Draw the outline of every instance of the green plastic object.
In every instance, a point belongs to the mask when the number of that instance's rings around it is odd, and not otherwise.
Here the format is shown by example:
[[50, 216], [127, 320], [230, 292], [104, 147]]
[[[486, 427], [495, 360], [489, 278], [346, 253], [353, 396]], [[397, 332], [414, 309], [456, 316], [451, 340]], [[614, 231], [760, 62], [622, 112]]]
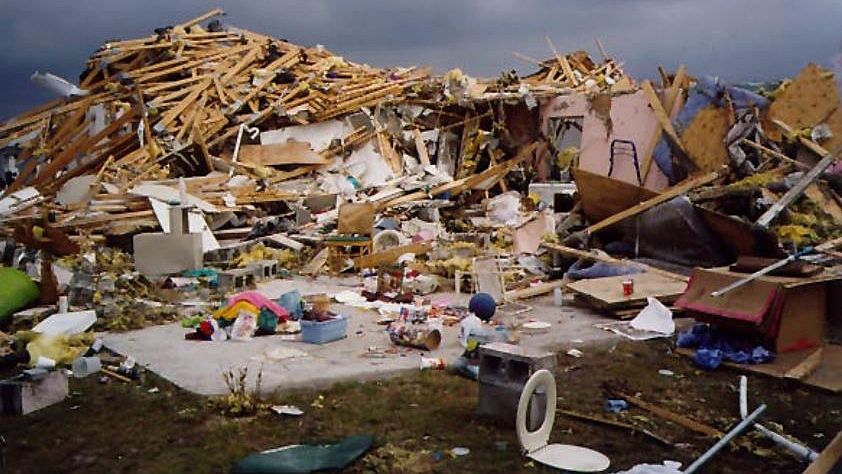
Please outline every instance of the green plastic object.
[[14, 312], [24, 309], [29, 305], [37, 300], [40, 294], [40, 290], [37, 284], [25, 273], [14, 268], [6, 267], [0, 267], [0, 323], [6, 322]]
[[369, 435], [357, 435], [345, 439], [335, 444], [321, 445], [292, 445], [250, 455], [236, 462], [231, 471], [235, 474], [298, 474], [329, 471], [338, 471], [346, 467], [363, 454], [372, 446], [373, 438]]

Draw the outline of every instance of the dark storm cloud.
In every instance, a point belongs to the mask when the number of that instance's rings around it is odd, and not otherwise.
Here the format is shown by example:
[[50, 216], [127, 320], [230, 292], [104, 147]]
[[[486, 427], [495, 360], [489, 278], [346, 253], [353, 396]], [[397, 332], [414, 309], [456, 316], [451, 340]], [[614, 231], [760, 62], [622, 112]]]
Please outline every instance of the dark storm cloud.
[[[842, 32], [838, 27], [842, 14], [842, 2], [831, 0], [788, 1], [784, 0], [584, 0], [579, 1], [523, 0], [300, 0], [221, 1], [230, 24], [309, 45], [320, 44], [352, 60], [378, 66], [428, 64], [440, 72], [456, 66], [474, 75], [495, 75], [504, 69], [532, 70], [530, 65], [511, 56], [514, 50], [540, 59], [552, 55], [543, 38], [548, 34], [560, 50], [587, 49], [596, 55], [593, 38], [600, 36], [610, 53], [624, 62], [627, 70], [636, 77], [651, 77], [659, 63], [671, 69], [684, 61], [692, 74], [713, 74], [735, 81], [772, 79], [792, 75], [809, 61], [826, 64], [839, 49]], [[76, 81], [86, 58], [105, 40], [146, 36], [155, 28], [193, 17], [216, 5], [196, 0], [149, 0], [138, 2], [96, 0], [57, 1], [35, 0], [0, 0], [0, 15], [4, 20], [4, 31], [0, 38], [0, 117], [7, 117], [52, 98], [27, 79], [34, 70], [49, 71]]]

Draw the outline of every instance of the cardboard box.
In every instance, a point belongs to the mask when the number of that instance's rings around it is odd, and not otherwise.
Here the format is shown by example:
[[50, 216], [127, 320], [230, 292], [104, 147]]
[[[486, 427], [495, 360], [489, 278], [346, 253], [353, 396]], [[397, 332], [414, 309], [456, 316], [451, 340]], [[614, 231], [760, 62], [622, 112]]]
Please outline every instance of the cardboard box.
[[686, 290], [674, 305], [700, 320], [728, 328], [733, 331], [758, 336], [768, 348], [780, 353], [801, 350], [823, 345], [826, 337], [828, 299], [839, 297], [827, 291], [831, 283], [842, 280], [838, 275], [823, 274], [808, 278], [799, 278], [766, 276], [761, 277], [719, 297], [710, 296], [712, 292], [749, 275], [718, 268], [714, 269], [696, 269], [693, 274]]

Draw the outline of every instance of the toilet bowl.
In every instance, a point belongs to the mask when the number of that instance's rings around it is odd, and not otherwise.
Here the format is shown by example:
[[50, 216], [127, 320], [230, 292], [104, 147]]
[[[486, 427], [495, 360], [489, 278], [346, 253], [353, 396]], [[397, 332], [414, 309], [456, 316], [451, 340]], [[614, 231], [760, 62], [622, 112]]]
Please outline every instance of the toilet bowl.
[[[555, 417], [557, 392], [554, 377], [549, 370], [543, 369], [534, 373], [527, 382], [520, 396], [517, 410], [516, 423], [516, 432], [520, 445], [528, 457], [542, 464], [556, 468], [576, 472], [599, 472], [609, 468], [610, 460], [603, 454], [587, 448], [571, 445], [556, 444], [548, 445], [549, 438], [552, 431]], [[538, 388], [541, 388], [546, 395], [546, 404], [544, 420], [538, 429], [530, 432], [526, 426], [529, 403]]]

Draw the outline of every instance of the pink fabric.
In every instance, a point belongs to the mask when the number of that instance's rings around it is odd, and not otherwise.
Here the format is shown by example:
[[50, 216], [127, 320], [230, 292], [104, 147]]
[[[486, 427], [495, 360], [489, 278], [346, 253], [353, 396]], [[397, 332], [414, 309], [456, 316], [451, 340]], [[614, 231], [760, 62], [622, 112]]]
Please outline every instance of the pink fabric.
[[266, 308], [273, 312], [279, 318], [285, 321], [289, 315], [287, 310], [272, 300], [268, 298], [261, 293], [253, 290], [239, 293], [230, 297], [228, 301], [229, 306], [241, 301], [246, 301], [252, 304], [258, 308]]
[[831, 174], [842, 175], [842, 159], [837, 159], [834, 163], [827, 171], [827, 173]]

